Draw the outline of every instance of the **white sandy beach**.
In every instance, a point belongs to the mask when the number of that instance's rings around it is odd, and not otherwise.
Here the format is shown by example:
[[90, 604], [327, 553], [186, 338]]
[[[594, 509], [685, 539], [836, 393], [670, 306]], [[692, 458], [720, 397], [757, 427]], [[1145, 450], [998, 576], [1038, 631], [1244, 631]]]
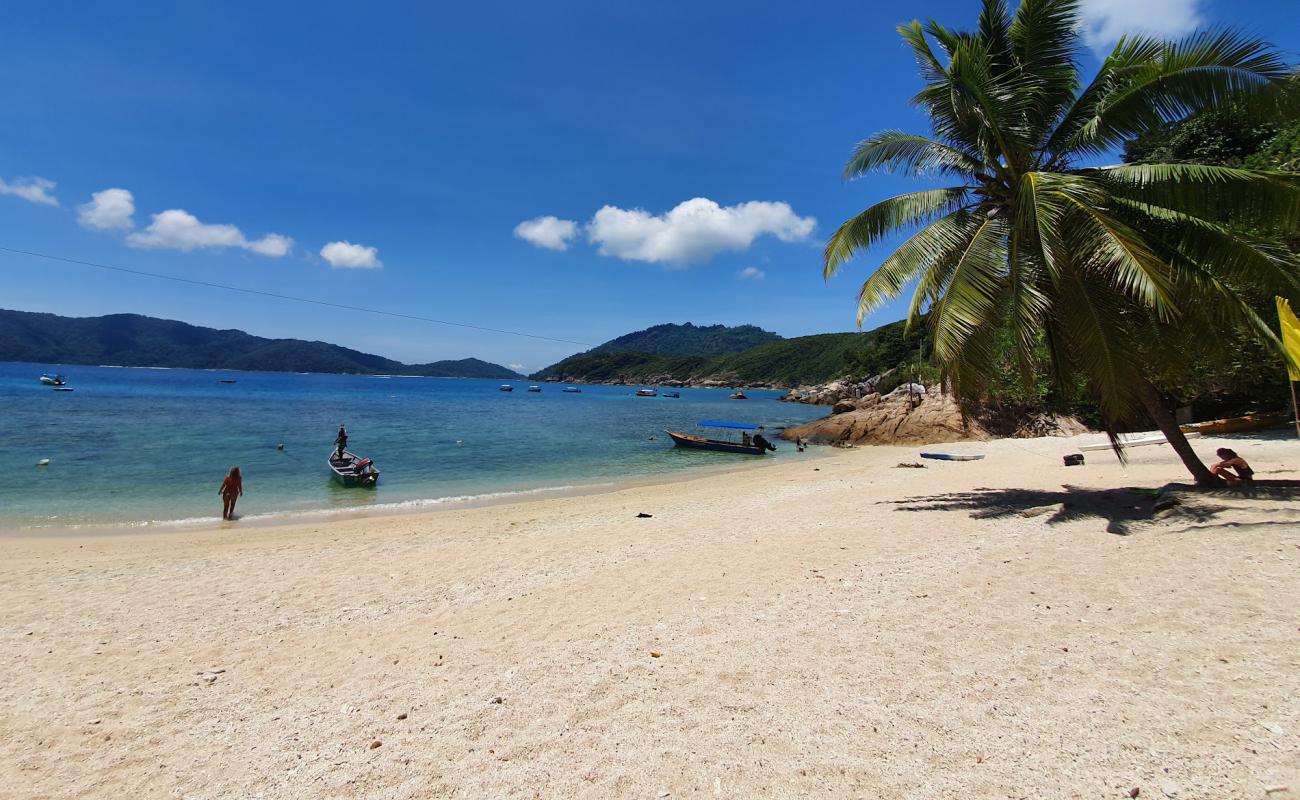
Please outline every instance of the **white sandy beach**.
[[[1167, 446], [1134, 449], [1126, 467], [1106, 453], [1089, 453], [1087, 467], [1062, 467], [1072, 440], [1040, 439], [914, 448], [864, 448], [817, 459], [593, 495], [385, 518], [118, 536], [0, 538], [0, 796], [8, 798], [786, 798], [1121, 798], [1287, 798], [1300, 797], [1300, 501], [1279, 492], [1248, 501], [1225, 492], [1159, 522], [1146, 522], [1150, 490], [1187, 477]], [[1300, 479], [1300, 443], [1281, 434], [1230, 441], [1264, 479]], [[900, 469], [922, 449], [988, 453], [985, 461]], [[1203, 438], [1196, 449], [1209, 456], [1220, 441]]]

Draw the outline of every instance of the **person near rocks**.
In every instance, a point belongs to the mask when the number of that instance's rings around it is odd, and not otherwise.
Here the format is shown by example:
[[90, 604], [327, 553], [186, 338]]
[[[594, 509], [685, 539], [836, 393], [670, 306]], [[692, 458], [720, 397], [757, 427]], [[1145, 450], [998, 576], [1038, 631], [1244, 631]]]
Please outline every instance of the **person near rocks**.
[[348, 440], [348, 436], [344, 425], [340, 424], [335, 442], [337, 449], [335, 458], [339, 461], [343, 460]]
[[1210, 468], [1213, 474], [1225, 480], [1231, 486], [1242, 484], [1249, 486], [1253, 480], [1254, 471], [1246, 461], [1229, 448], [1219, 448], [1216, 452], [1221, 460]]
[[223, 500], [223, 507], [222, 520], [233, 520], [236, 501], [243, 494], [242, 477], [238, 466], [232, 466], [220, 487], [219, 492]]

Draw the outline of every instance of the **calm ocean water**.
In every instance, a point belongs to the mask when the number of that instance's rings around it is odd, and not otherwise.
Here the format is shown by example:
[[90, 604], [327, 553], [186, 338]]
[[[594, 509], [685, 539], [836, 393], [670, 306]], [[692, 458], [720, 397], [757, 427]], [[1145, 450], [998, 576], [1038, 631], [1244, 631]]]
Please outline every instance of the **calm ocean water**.
[[[540, 394], [526, 392], [529, 381], [513, 381], [514, 393], [498, 392], [501, 381], [488, 380], [197, 371], [77, 366], [58, 367], [75, 391], [57, 393], [37, 380], [55, 365], [0, 363], [0, 410], [7, 465], [0, 473], [0, 531], [216, 519], [221, 515], [217, 488], [230, 465], [240, 465], [247, 491], [236, 510], [245, 519], [343, 509], [411, 505], [496, 494], [605, 483], [695, 468], [724, 467], [752, 458], [677, 450], [663, 432], [667, 428], [685, 430], [708, 418], [752, 422], [774, 428], [819, 417], [826, 409], [777, 402], [778, 392], [749, 391], [750, 401], [729, 401], [727, 390], [681, 389], [681, 399], [634, 397], [634, 387], [583, 386], [583, 394], [563, 394], [559, 384], [544, 384]], [[347, 423], [352, 451], [373, 458], [383, 474], [377, 489], [344, 489], [331, 482], [325, 463], [339, 422]], [[792, 446], [779, 441], [776, 458], [799, 457]]]

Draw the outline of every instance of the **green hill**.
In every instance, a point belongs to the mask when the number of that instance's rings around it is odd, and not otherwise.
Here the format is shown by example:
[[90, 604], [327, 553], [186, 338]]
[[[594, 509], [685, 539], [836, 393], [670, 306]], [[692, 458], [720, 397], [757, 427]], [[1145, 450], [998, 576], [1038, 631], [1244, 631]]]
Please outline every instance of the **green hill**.
[[716, 356], [740, 352], [764, 343], [782, 339], [779, 335], [752, 325], [730, 326], [723, 325], [697, 326], [689, 322], [684, 324], [662, 324], [624, 335], [593, 348], [587, 354], [618, 352], [634, 352], [662, 356]]
[[98, 317], [76, 318], [40, 313], [0, 310], [0, 360], [55, 364], [106, 364], [133, 366], [367, 374], [392, 373], [445, 377], [517, 378], [518, 374], [508, 368], [473, 358], [412, 365], [323, 342], [256, 337], [238, 330], [220, 330], [133, 314], [121, 314]]
[[848, 374], [863, 375], [877, 374], [914, 358], [922, 335], [903, 336], [903, 322], [895, 322], [864, 333], [834, 333], [768, 341], [742, 351], [710, 357], [694, 356], [666, 356], [640, 352], [589, 352], [572, 356], [533, 375], [534, 380], [552, 379], [573, 382], [641, 383], [671, 381], [694, 382], [716, 381], [730, 384], [787, 386], [825, 382]]

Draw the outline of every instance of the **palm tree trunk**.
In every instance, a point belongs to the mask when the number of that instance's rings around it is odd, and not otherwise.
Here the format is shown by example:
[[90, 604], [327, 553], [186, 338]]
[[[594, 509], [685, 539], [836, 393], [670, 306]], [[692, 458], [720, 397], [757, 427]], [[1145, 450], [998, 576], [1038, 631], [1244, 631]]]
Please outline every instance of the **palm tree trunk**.
[[1196, 481], [1197, 485], [1206, 487], [1219, 485], [1220, 481], [1211, 473], [1198, 456], [1181, 430], [1169, 408], [1154, 386], [1145, 380], [1141, 380], [1138, 389], [1139, 397], [1148, 414], [1158, 427]]

